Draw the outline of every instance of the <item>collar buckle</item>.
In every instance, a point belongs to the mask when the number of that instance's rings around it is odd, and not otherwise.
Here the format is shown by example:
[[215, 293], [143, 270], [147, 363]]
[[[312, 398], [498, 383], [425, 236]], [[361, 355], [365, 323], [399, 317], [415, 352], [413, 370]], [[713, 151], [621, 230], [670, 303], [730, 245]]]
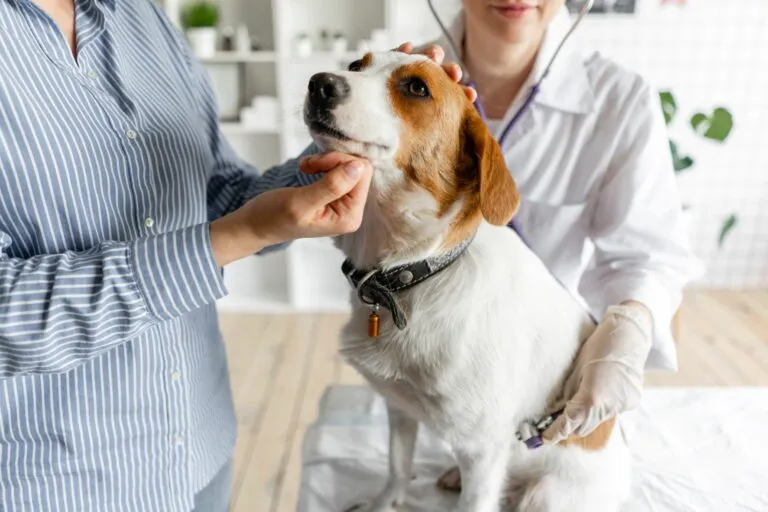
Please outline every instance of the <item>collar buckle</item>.
[[[357, 295], [360, 301], [364, 304], [371, 306], [375, 306], [376, 304], [374, 300], [369, 297], [366, 297], [364, 291], [364, 287], [372, 277], [380, 271], [378, 269], [374, 269], [369, 271], [360, 279], [356, 285], [353, 282], [353, 285], [356, 289]], [[351, 275], [349, 278], [351, 279]]]

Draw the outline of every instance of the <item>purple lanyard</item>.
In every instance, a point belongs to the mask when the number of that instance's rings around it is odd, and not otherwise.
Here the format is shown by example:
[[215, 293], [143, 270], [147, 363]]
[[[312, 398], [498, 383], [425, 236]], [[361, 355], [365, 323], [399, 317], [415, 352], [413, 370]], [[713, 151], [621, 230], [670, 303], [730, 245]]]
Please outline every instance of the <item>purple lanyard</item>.
[[[518, 110], [513, 117], [505, 127], [498, 141], [501, 148], [505, 140], [508, 135], [521, 118], [523, 113], [526, 111], [539, 91], [539, 81], [532, 86], [532, 87], [522, 106]], [[526, 245], [528, 245], [517, 222], [514, 219], [507, 225], [517, 233]], [[483, 119], [488, 119], [478, 96], [474, 103], [475, 108]], [[470, 80], [467, 84], [477, 90], [476, 84]]]

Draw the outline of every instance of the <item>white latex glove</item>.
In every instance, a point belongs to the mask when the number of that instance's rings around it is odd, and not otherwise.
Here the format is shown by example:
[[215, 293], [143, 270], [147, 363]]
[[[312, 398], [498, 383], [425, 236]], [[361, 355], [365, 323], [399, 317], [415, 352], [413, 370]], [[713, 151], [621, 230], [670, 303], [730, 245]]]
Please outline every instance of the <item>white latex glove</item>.
[[568, 399], [564, 411], [542, 435], [544, 442], [554, 444], [572, 435], [583, 437], [590, 433], [604, 421], [622, 412], [636, 408], [640, 403], [644, 381], [643, 374], [646, 360], [650, 350], [653, 324], [651, 314], [640, 304], [636, 305], [618, 305], [609, 307], [603, 319], [581, 349], [571, 373], [565, 383], [564, 396]]

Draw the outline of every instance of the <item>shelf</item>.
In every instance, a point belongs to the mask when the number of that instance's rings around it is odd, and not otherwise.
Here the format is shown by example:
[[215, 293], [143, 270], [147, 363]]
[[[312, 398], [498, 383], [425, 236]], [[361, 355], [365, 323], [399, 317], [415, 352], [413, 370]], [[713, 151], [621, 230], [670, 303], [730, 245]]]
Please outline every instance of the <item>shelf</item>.
[[278, 135], [281, 133], [278, 126], [270, 127], [251, 126], [238, 122], [221, 122], [220, 126], [223, 133], [228, 136], [239, 135]]
[[361, 58], [366, 52], [351, 50], [339, 53], [328, 51], [314, 51], [310, 54], [306, 56], [302, 56], [292, 53], [281, 55], [273, 51], [243, 52], [218, 52], [215, 56], [198, 58], [202, 64], [244, 63], [273, 63], [281, 59], [291, 61], [301, 62], [306, 60], [319, 59], [355, 60]]
[[275, 62], [277, 59], [277, 53], [273, 51], [258, 51], [256, 52], [218, 52], [215, 56], [207, 58], [201, 58], [200, 61], [205, 64], [228, 63], [266, 63]]
[[306, 56], [302, 56], [292, 53], [287, 55], [286, 59], [290, 61], [299, 62], [315, 59], [333, 59], [342, 61], [351, 60], [356, 60], [362, 58], [366, 52], [351, 50], [350, 51], [340, 52], [340, 53], [329, 51], [314, 51], [310, 54]]

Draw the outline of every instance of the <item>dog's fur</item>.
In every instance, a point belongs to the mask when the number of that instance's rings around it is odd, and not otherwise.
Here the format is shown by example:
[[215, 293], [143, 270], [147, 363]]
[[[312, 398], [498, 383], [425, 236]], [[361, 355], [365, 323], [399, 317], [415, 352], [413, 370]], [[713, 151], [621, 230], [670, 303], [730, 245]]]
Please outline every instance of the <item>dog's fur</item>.
[[381, 331], [378, 339], [367, 336], [368, 309], [353, 294], [354, 314], [342, 334], [342, 354], [387, 401], [390, 421], [390, 477], [384, 491], [358, 510], [381, 512], [395, 510], [403, 501], [410, 478], [418, 422], [433, 431], [453, 448], [461, 472], [462, 488], [457, 509], [462, 512], [493, 512], [507, 499], [515, 511], [616, 512], [629, 491], [629, 454], [619, 430], [611, 421], [589, 437], [529, 451], [514, 436], [522, 421], [539, 417], [562, 404], [561, 387], [580, 345], [595, 327], [590, 317], [507, 225], [518, 207], [519, 195], [498, 145], [458, 85], [451, 81], [441, 68], [422, 56], [391, 52], [367, 56], [339, 75], [346, 80], [349, 89], [343, 101], [329, 109], [315, 108], [308, 96], [304, 117], [319, 147], [366, 156], [374, 164], [374, 174], [362, 224], [358, 232], [338, 238], [337, 244], [358, 269], [377, 265], [385, 269], [445, 252], [475, 232], [471, 246], [452, 266], [397, 296], [409, 321], [405, 330], [397, 329], [386, 310], [381, 310]]

